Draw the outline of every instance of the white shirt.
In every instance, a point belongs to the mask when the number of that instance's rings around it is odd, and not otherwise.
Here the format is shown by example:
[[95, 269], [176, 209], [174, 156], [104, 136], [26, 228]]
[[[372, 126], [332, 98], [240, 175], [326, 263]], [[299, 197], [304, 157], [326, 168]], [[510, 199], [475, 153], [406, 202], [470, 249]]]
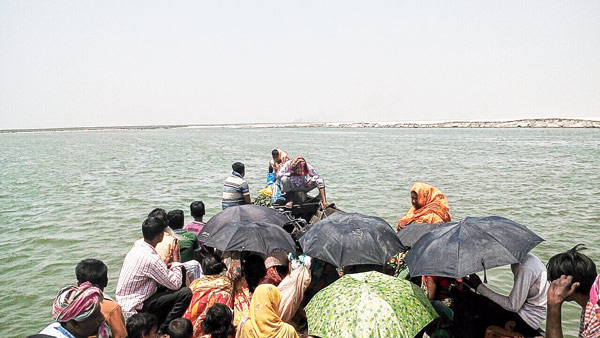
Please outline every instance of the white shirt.
[[546, 317], [547, 301], [547, 294], [549, 286], [547, 279], [547, 275], [546, 268], [539, 258], [532, 254], [528, 253], [522, 262], [510, 265], [514, 275], [514, 284], [509, 296], [503, 296], [487, 288], [484, 284], [480, 284], [477, 289], [477, 292], [493, 301], [508, 311], [515, 312], [532, 328], [537, 329]]
[[154, 247], [144, 241], [136, 242], [126, 256], [121, 270], [116, 289], [116, 299], [126, 317], [130, 317], [143, 307], [143, 302], [156, 292], [158, 283], [172, 290], [178, 290], [182, 284], [182, 263], [174, 262], [169, 269], [163, 260], [159, 256]]
[[41, 334], [45, 334], [53, 337], [60, 338], [76, 338], [71, 334], [66, 330], [66, 329], [62, 327], [60, 323], [56, 322], [54, 322], [43, 329], [40, 333]]

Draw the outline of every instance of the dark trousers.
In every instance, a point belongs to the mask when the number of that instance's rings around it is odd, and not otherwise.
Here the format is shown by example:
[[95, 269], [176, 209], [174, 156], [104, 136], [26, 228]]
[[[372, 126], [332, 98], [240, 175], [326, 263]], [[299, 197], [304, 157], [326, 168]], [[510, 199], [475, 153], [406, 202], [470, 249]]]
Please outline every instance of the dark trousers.
[[144, 302], [141, 312], [147, 312], [156, 315], [158, 319], [159, 331], [166, 332], [168, 326], [171, 321], [182, 316], [191, 302], [192, 294], [191, 290], [187, 287], [183, 287], [178, 290], [159, 290]]
[[521, 333], [526, 337], [534, 337], [539, 335], [538, 331], [530, 326], [515, 312], [508, 311], [484, 296], [471, 292], [460, 292], [455, 298], [454, 310], [453, 337], [476, 338], [484, 337], [486, 328], [490, 326], [494, 325], [504, 328], [507, 321], [514, 321], [516, 325], [513, 331]]

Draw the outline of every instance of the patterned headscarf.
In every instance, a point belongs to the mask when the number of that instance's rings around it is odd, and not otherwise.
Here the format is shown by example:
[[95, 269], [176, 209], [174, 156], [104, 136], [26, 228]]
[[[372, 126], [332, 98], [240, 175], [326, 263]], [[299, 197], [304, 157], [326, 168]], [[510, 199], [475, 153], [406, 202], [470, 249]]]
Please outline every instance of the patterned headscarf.
[[90, 282], [84, 282], [79, 287], [73, 286], [68, 286], [60, 290], [53, 304], [53, 308], [52, 313], [53, 319], [59, 322], [67, 322], [71, 320], [81, 321], [87, 319], [98, 307], [102, 299], [102, 291], [95, 287], [94, 288]]
[[296, 157], [298, 158], [294, 158], [290, 164], [291, 172], [295, 175], [302, 176], [306, 176], [309, 172], [308, 166], [304, 158], [300, 157]]

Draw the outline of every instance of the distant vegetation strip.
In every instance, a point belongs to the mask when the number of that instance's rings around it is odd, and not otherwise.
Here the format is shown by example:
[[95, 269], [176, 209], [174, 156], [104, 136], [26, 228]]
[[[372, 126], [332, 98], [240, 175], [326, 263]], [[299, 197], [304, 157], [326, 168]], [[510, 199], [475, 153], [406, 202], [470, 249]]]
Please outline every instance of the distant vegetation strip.
[[264, 123], [242, 124], [217, 124], [195, 125], [166, 125], [144, 126], [116, 126], [94, 127], [73, 127], [57, 128], [35, 129], [12, 129], [0, 130], [0, 133], [54, 132], [87, 131], [118, 130], [141, 130], [164, 129], [189, 128], [300, 128], [308, 128], [312, 127], [317, 128], [600, 128], [600, 120], [569, 119], [555, 118], [547, 118], [545, 119], [527, 119], [504, 121], [473, 121], [427, 122], [385, 122], [373, 123], [369, 122], [337, 123], [330, 122], [324, 123], [315, 122], [289, 123]]

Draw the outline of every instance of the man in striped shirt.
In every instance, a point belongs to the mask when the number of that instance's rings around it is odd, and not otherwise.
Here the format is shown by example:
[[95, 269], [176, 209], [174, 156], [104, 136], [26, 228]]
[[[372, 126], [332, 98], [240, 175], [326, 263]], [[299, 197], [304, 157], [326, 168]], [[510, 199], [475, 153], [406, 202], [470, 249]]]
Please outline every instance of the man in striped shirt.
[[161, 219], [156, 217], [149, 217], [142, 224], [143, 241], [136, 242], [126, 256], [121, 270], [116, 289], [116, 300], [121, 307], [125, 317], [129, 317], [138, 312], [147, 312], [157, 315], [160, 324], [159, 331], [165, 332], [171, 320], [181, 317], [187, 308], [191, 300], [192, 294], [191, 290], [184, 285], [185, 270], [180, 262], [179, 246], [178, 242], [173, 249], [173, 261], [169, 263], [170, 267], [161, 259], [155, 249], [156, 245], [162, 240], [166, 226], [165, 222]]
[[222, 208], [225, 209], [232, 206], [247, 204], [251, 204], [248, 184], [243, 178], [245, 175], [245, 168], [244, 164], [240, 162], [235, 162], [232, 166], [233, 171], [231, 176], [226, 179], [223, 186], [222, 204]]

